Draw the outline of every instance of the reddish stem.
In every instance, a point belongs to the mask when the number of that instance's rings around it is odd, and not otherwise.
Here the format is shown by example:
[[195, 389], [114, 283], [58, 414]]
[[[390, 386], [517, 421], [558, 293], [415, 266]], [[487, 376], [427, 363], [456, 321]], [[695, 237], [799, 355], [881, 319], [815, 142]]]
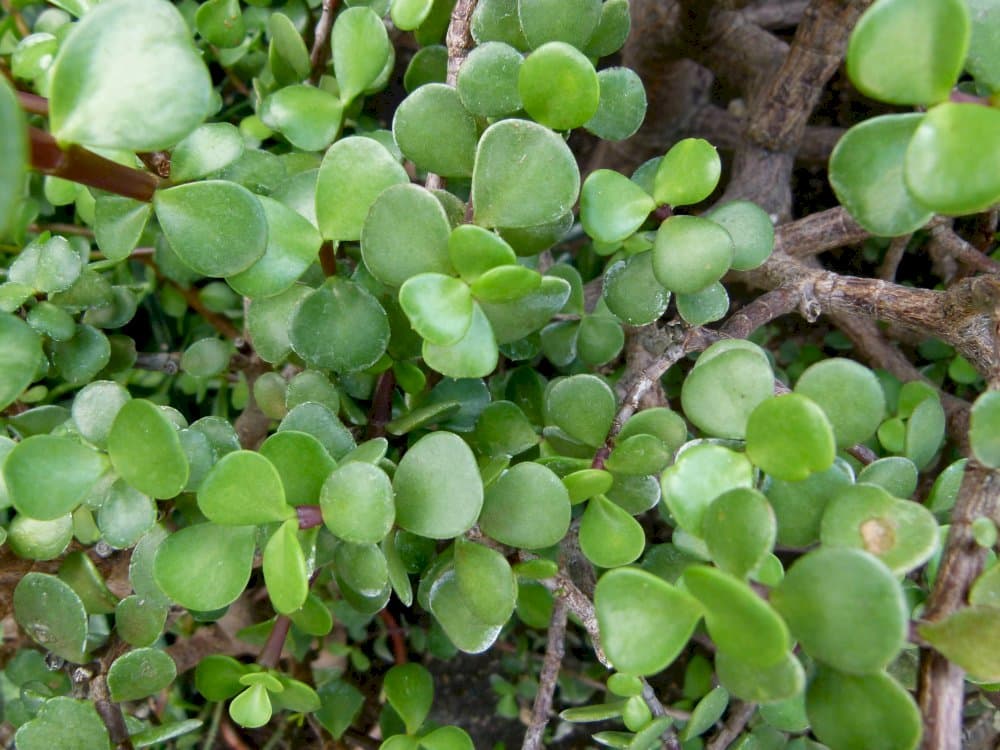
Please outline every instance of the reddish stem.
[[156, 176], [118, 164], [78, 146], [72, 145], [65, 149], [61, 148], [49, 133], [29, 126], [32, 168], [41, 173], [51, 175], [145, 202], [150, 202], [160, 182]]
[[300, 530], [303, 530], [317, 527], [323, 524], [321, 509], [319, 505], [301, 505], [296, 507], [296, 511], [299, 523]]
[[377, 384], [369, 417], [368, 438], [385, 437], [385, 426], [391, 419], [393, 390], [395, 386], [395, 381], [393, 372], [391, 368], [382, 373]]
[[387, 633], [392, 643], [395, 665], [407, 664], [408, 656], [402, 630], [393, 616], [387, 609], [383, 609], [378, 613], [387, 629]]

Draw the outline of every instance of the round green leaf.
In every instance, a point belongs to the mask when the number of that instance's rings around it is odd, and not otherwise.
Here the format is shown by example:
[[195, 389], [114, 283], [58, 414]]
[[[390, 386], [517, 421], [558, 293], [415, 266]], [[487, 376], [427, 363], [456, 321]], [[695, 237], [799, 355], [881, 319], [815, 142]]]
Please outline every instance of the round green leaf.
[[523, 60], [522, 55], [510, 45], [500, 42], [487, 42], [474, 48], [459, 69], [456, 86], [463, 105], [470, 112], [481, 117], [500, 117], [520, 110], [523, 106], [518, 88], [518, 76]]
[[390, 13], [394, 25], [401, 30], [410, 31], [417, 29], [427, 18], [433, 6], [433, 0], [393, 0]]
[[195, 15], [195, 24], [198, 31], [208, 42], [222, 48], [230, 48], [237, 47], [243, 40], [246, 33], [246, 25], [243, 18], [238, 0], [209, 0], [199, 7]]
[[903, 180], [904, 160], [913, 135], [924, 118], [922, 113], [888, 115], [869, 119], [849, 129], [835, 147], [830, 159], [829, 172], [830, 182], [839, 201], [864, 228], [877, 235], [896, 236], [911, 232], [924, 225], [934, 213], [916, 201]]
[[556, 130], [569, 130], [582, 125], [597, 113], [601, 92], [599, 80], [593, 65], [578, 49], [564, 42], [553, 41], [543, 45], [530, 54], [521, 65], [518, 78], [518, 89], [524, 109], [531, 117], [540, 123]]
[[197, 495], [198, 505], [205, 517], [217, 524], [232, 526], [256, 525], [287, 520], [292, 511], [285, 501], [284, 489], [279, 473], [272, 463], [264, 455], [246, 450], [238, 450], [225, 455], [215, 465], [203, 481]]
[[909, 498], [916, 490], [919, 478], [919, 473], [914, 463], [905, 457], [897, 456], [890, 456], [879, 459], [864, 467], [857, 476], [857, 481], [881, 486], [897, 498]]
[[902, 575], [924, 564], [938, 548], [939, 529], [933, 515], [920, 504], [895, 498], [882, 488], [874, 485], [858, 484], [843, 489], [827, 505], [821, 525], [821, 542], [828, 547], [851, 547], [864, 550], [879, 558], [895, 574]]
[[473, 300], [468, 286], [460, 280], [437, 273], [423, 273], [409, 278], [399, 290], [399, 303], [414, 330], [427, 341], [444, 346], [455, 344], [466, 334], [472, 322], [473, 310]]
[[584, 50], [590, 57], [605, 57], [612, 54], [622, 48], [628, 37], [631, 26], [631, 20], [628, 0], [605, 0], [602, 5], [599, 23]]
[[467, 653], [481, 653], [493, 645], [500, 632], [502, 625], [489, 625], [478, 618], [468, 606], [454, 570], [449, 569], [436, 580], [430, 592], [430, 609], [448, 637], [457, 648]]
[[448, 55], [447, 48], [439, 44], [434, 44], [418, 50], [411, 59], [403, 78], [404, 87], [408, 93], [430, 83], [442, 83], [446, 81]]
[[171, 152], [170, 169], [170, 178], [177, 182], [186, 181], [202, 177], [222, 169], [234, 162], [244, 153], [244, 141], [239, 131], [234, 125], [227, 123], [209, 123], [199, 127], [182, 140]]
[[372, 9], [361, 6], [346, 9], [337, 16], [332, 32], [333, 62], [336, 79], [340, 88], [341, 99], [346, 104], [375, 84], [389, 60], [392, 50], [388, 35], [382, 20]]
[[514, 610], [517, 597], [517, 582], [509, 564], [500, 553], [485, 546], [460, 539], [456, 539], [454, 555], [456, 575], [459, 587], [465, 598], [465, 602], [472, 613], [486, 624], [501, 625], [507, 622]]
[[84, 663], [87, 634], [87, 614], [81, 599], [69, 585], [57, 577], [43, 573], [29, 572], [24, 575], [14, 589], [13, 598], [14, 617], [18, 624], [35, 642], [52, 653], [74, 663]]
[[305, 297], [310, 296], [314, 290], [304, 285], [293, 285], [286, 290], [272, 297], [253, 299], [250, 304], [246, 320], [257, 354], [265, 361], [272, 363], [279, 362], [291, 354], [290, 325], [292, 317]]
[[686, 138], [675, 144], [662, 159], [655, 174], [653, 195], [658, 203], [676, 206], [695, 204], [705, 199], [714, 191], [721, 174], [721, 162], [716, 149], [706, 139]]
[[320, 231], [324, 239], [358, 241], [361, 237], [366, 217], [373, 203], [385, 189], [393, 185], [410, 183], [405, 170], [387, 149], [371, 137], [350, 136], [337, 141], [327, 150], [319, 170], [316, 188], [316, 215]]
[[545, 407], [549, 422], [553, 423], [572, 437], [590, 446], [599, 446], [605, 441], [617, 408], [615, 394], [604, 380], [594, 375], [582, 374], [562, 379], [554, 384], [547, 393]]
[[682, 385], [681, 401], [685, 414], [692, 423], [707, 434], [720, 437], [741, 438], [745, 436], [749, 417], [756, 407], [773, 394], [774, 375], [766, 355], [758, 348], [728, 348], [724, 342], [718, 342], [700, 355], [698, 364], [690, 373]]
[[504, 42], [517, 49], [522, 50], [528, 49], [528, 43], [524, 36], [518, 16], [518, 0], [482, 0], [477, 3], [472, 19], [471, 33], [474, 40], [479, 44], [491, 41]]
[[475, 750], [471, 737], [465, 730], [457, 726], [441, 726], [420, 738], [420, 747], [426, 750]]
[[603, 496], [599, 495], [590, 499], [581, 520], [579, 531], [580, 546], [586, 558], [599, 567], [610, 568], [626, 565], [638, 559], [645, 547], [645, 534], [640, 524], [626, 511]]
[[452, 378], [480, 378], [490, 374], [497, 366], [499, 352], [490, 323], [479, 304], [473, 302], [471, 323], [462, 338], [452, 345], [444, 346], [427, 341], [423, 342], [422, 355], [426, 364], [437, 372]]
[[181, 370], [194, 377], [210, 377], [221, 374], [228, 366], [232, 351], [229, 343], [217, 338], [207, 338], [194, 341], [183, 353], [181, 359]]
[[[603, 298], [609, 309], [624, 323], [636, 326], [648, 324], [659, 318], [665, 312], [670, 299], [670, 292], [659, 283], [653, 273], [653, 252], [644, 252], [614, 263], [606, 270], [603, 281]], [[586, 196], [587, 188], [585, 183], [582, 196]]]
[[974, 454], [979, 462], [991, 468], [1000, 468], [1000, 392], [994, 391], [987, 391], [977, 398], [971, 411], [969, 441]]
[[51, 349], [53, 362], [68, 383], [81, 384], [90, 380], [108, 365], [111, 353], [109, 340], [103, 333], [88, 325], [77, 325], [73, 337], [65, 341], [56, 342]]
[[[432, 193], [419, 186], [407, 184], [390, 187], [382, 192], [375, 201], [365, 221], [361, 235], [362, 253], [365, 265], [378, 280], [393, 286], [399, 286], [412, 276], [423, 273], [450, 274], [452, 269], [448, 249], [450, 227], [444, 210]], [[400, 221], [401, 216], [407, 217], [405, 221]]]
[[426, 668], [416, 663], [409, 663], [395, 666], [387, 672], [383, 681], [383, 689], [390, 704], [404, 721], [408, 733], [416, 734], [429, 714], [434, 694], [433, 678]]
[[906, 153], [904, 175], [907, 187], [917, 201], [935, 212], [954, 215], [973, 213], [984, 210], [1000, 200], [1000, 164], [997, 148], [1000, 143], [1000, 112], [993, 108], [970, 104], [945, 103], [931, 109], [917, 127]]
[[[970, 24], [967, 4], [961, 0], [881, 0], [866, 11], [859, 20], [850, 37], [847, 52], [847, 71], [852, 81], [863, 94], [875, 99], [900, 105], [930, 105], [946, 99], [962, 70], [969, 44]], [[913, 54], [913, 50], [921, 50], [921, 54]]]
[[746, 701], [767, 704], [777, 701], [790, 699], [802, 693], [805, 686], [805, 672], [799, 660], [792, 653], [787, 653], [783, 658], [772, 665], [762, 666], [744, 660], [741, 655], [735, 655], [725, 651], [718, 651], [715, 657], [715, 669], [720, 683], [734, 696]]
[[10, 266], [7, 277], [8, 281], [26, 285], [39, 292], [51, 293], [68, 290], [81, 275], [81, 258], [64, 237], [56, 236], [44, 240], [40, 238], [30, 243], [19, 253]]
[[729, 308], [729, 298], [725, 287], [719, 282], [714, 282], [703, 289], [693, 293], [677, 293], [676, 298], [677, 311], [690, 326], [699, 326], [720, 320], [725, 316]]
[[518, 19], [524, 34], [531, 47], [536, 48], [548, 42], [561, 41], [582, 49], [594, 32], [601, 18], [601, 0], [518, 0], [517, 5]]
[[14, 739], [19, 750], [49, 750], [57, 747], [61, 750], [109, 750], [111, 746], [107, 729], [90, 701], [76, 700], [62, 695], [44, 701], [37, 715], [18, 729]]
[[833, 430], [822, 409], [807, 397], [793, 393], [774, 397], [761, 402], [749, 416], [746, 429], [746, 451], [749, 458], [768, 474], [789, 481], [801, 481], [814, 472], [826, 470], [833, 462], [836, 452]]
[[[27, 143], [25, 118], [10, 84], [6, 79], [0, 83], [0, 133], [4, 133], [0, 138], [0, 236], [4, 236], [20, 202], [25, 174], [28, 148]], [[0, 341], [5, 338], [0, 334]]]
[[356, 543], [378, 543], [391, 531], [395, 515], [392, 483], [383, 470], [371, 464], [360, 462], [351, 462], [340, 467], [331, 473], [323, 485], [320, 495], [324, 523], [333, 534], [346, 541]]
[[532, 269], [516, 264], [509, 264], [491, 268], [479, 276], [471, 285], [471, 292], [479, 301], [500, 303], [516, 301], [539, 289], [542, 281], [541, 275]]
[[880, 382], [871, 370], [851, 360], [840, 358], [831, 358], [812, 364], [800, 377], [795, 386], [795, 392], [808, 397], [821, 408], [832, 426], [838, 447], [844, 448], [863, 442], [873, 436], [885, 415], [885, 398]]
[[267, 245], [268, 231], [266, 216], [259, 200], [246, 188], [229, 181], [211, 180], [184, 184], [155, 192], [154, 207], [157, 218], [172, 249], [185, 265], [205, 276], [230, 276], [246, 269], [264, 254]]
[[[220, 526], [210, 522], [183, 528], [167, 537], [156, 550], [153, 566], [153, 571], [156, 583], [170, 599], [191, 610], [207, 612], [228, 606], [242, 593], [249, 581], [253, 561], [256, 536], [256, 526]], [[211, 575], [205, 575], [204, 571], [211, 571]]]
[[581, 222], [587, 234], [597, 240], [610, 244], [620, 242], [633, 234], [641, 226], [655, 206], [654, 199], [632, 181], [615, 171], [603, 169], [592, 172], [583, 183], [580, 199]]
[[663, 222], [657, 232], [653, 255], [653, 271], [658, 281], [669, 290], [680, 293], [690, 294], [700, 291], [720, 279], [730, 267], [734, 256], [734, 243], [727, 231], [719, 225], [707, 219], [683, 215], [675, 215]]
[[157, 512], [156, 506], [150, 497], [138, 491], [122, 481], [118, 481], [109, 489], [97, 514], [97, 523], [105, 543], [116, 549], [126, 549], [135, 545], [143, 535], [149, 531], [156, 522]]
[[37, 334], [19, 318], [7, 313], [0, 313], [0, 359], [4, 364], [0, 372], [0, 408], [5, 408], [16, 400], [33, 380], [42, 355], [41, 340]]
[[751, 488], [737, 488], [718, 496], [704, 512], [702, 526], [702, 535], [714, 562], [723, 570], [737, 577], [745, 577], [761, 565], [773, 547], [776, 535], [776, 523], [774, 513], [763, 494]]
[[185, 20], [173, 5], [163, 0], [115, 0], [95, 6], [79, 23], [75, 24], [61, 46], [51, 71], [50, 100], [50, 127], [60, 142], [148, 152], [172, 146], [193, 130], [209, 112], [212, 92], [208, 70], [193, 43]]
[[236, 292], [251, 298], [270, 296], [281, 293], [290, 287], [316, 259], [322, 240], [314, 226], [295, 211], [269, 197], [259, 196], [259, 200], [264, 212], [268, 227], [268, 239], [264, 254], [246, 270], [226, 279]]
[[292, 317], [290, 334], [292, 348], [308, 363], [316, 367], [343, 372], [357, 371], [372, 366], [385, 352], [389, 336], [389, 325], [387, 315], [375, 297], [360, 285], [340, 277], [332, 277], [302, 301]]
[[701, 535], [704, 513], [713, 500], [722, 493], [735, 488], [752, 486], [753, 467], [744, 455], [718, 445], [701, 443], [684, 450], [678, 457], [674, 465], [664, 471], [661, 480], [664, 501], [677, 525], [697, 537]]
[[612, 141], [624, 140], [635, 134], [641, 126], [646, 112], [647, 102], [645, 88], [640, 78], [633, 70], [623, 67], [614, 67], [598, 71], [600, 99], [596, 113], [583, 125], [587, 130], [602, 139]]
[[719, 650], [735, 655], [749, 663], [764, 667], [772, 666], [784, 659], [791, 646], [791, 639], [786, 624], [770, 605], [762, 599], [744, 582], [718, 569], [702, 565], [695, 565], [686, 569], [683, 575], [684, 587], [703, 604], [705, 611], [705, 619], [709, 634]]
[[854, 674], [875, 673], [889, 663], [904, 645], [907, 634], [908, 611], [900, 585], [890, 570], [873, 556], [861, 550], [822, 548], [798, 559], [772, 594], [771, 602], [784, 618], [793, 634], [808, 654], [840, 670]]
[[569, 527], [571, 511], [568, 492], [560, 480], [550, 469], [533, 462], [523, 462], [510, 468], [488, 487], [479, 524], [484, 533], [505, 544], [526, 549], [539, 549], [553, 545], [564, 537]]
[[73, 537], [73, 515], [68, 513], [55, 519], [42, 521], [34, 519], [22, 514], [16, 515], [7, 528], [7, 537], [6, 542], [15, 555], [22, 558], [34, 560], [52, 560], [63, 554]]
[[118, 702], [122, 701], [139, 700], [158, 693], [172, 683], [177, 673], [174, 660], [163, 651], [155, 648], [140, 648], [128, 652], [117, 658], [108, 670], [107, 681], [112, 700]]
[[[109, 260], [120, 260], [129, 256], [138, 243], [152, 213], [152, 204], [114, 195], [102, 195], [97, 199], [95, 210], [96, 222], [94, 227], [96, 240], [101, 251]], [[175, 155], [172, 163], [175, 171], [177, 163]]]
[[623, 475], [644, 475], [659, 474], [672, 460], [672, 452], [667, 445], [657, 437], [647, 434], [636, 434], [622, 439], [619, 434], [614, 448], [604, 464], [608, 470]]
[[276, 612], [286, 614], [299, 610], [305, 602], [309, 587], [309, 570], [302, 547], [298, 538], [298, 518], [292, 518], [281, 525], [269, 539], [264, 549], [262, 567], [268, 595]]
[[[475, 118], [465, 109], [456, 88], [440, 83], [432, 83], [420, 87], [406, 98], [397, 108], [393, 121], [393, 134], [401, 152], [420, 169], [451, 177], [466, 177], [472, 174], [478, 134]], [[447, 139], [442, 139], [441, 133], [448, 133]]]
[[291, 409], [278, 426], [278, 432], [291, 431], [307, 433], [316, 438], [333, 458], [339, 460], [356, 447], [351, 433], [328, 407], [315, 402], [305, 402]]
[[479, 450], [488, 455], [517, 455], [537, 445], [539, 439], [534, 428], [522, 410], [515, 404], [509, 401], [495, 401], [485, 408], [477, 420], [475, 430], [475, 439]]
[[649, 573], [632, 568], [620, 568], [604, 574], [598, 582], [594, 596], [595, 610], [600, 630], [602, 647], [615, 668], [625, 673], [643, 675], [655, 674], [671, 663], [683, 651], [704, 610], [695, 598]]
[[405, 453], [398, 466], [392, 483], [396, 494], [396, 513], [398, 526], [417, 534], [434, 539], [452, 538], [467, 531], [476, 522], [483, 505], [483, 489], [474, 455], [466, 443], [453, 433], [440, 432], [429, 434], [420, 439]]
[[479, 141], [472, 181], [472, 199], [477, 224], [489, 227], [531, 227], [555, 221], [568, 212], [576, 201], [580, 185], [580, 179], [575, 157], [561, 137], [543, 126], [525, 120], [503, 120], [492, 125], [485, 131]]
[[134, 399], [124, 404], [119, 410], [108, 437], [108, 453], [115, 470], [134, 488], [153, 498], [168, 498], [176, 496], [184, 489], [189, 477], [189, 466], [175, 427], [166, 414], [157, 405], [142, 399]]
[[260, 448], [260, 453], [271, 461], [280, 474], [286, 500], [293, 505], [319, 502], [321, 486], [337, 465], [321, 442], [311, 434], [289, 430], [285, 430], [271, 435]]
[[151, 646], [161, 635], [164, 629], [168, 608], [158, 602], [150, 601], [135, 594], [124, 598], [118, 602], [114, 611], [116, 630], [123, 640], [131, 645], [142, 647]]
[[748, 201], [733, 201], [714, 210], [705, 216], [727, 230], [734, 242], [735, 252], [731, 268], [742, 271], [751, 270], [763, 264], [770, 255], [774, 247], [774, 225], [769, 215], [757, 205]]
[[22, 440], [7, 455], [3, 465], [3, 480], [12, 503], [19, 513], [38, 520], [51, 520], [64, 516], [86, 499], [91, 489], [107, 468], [100, 454], [72, 439], [47, 435], [35, 435]]
[[832, 748], [882, 748], [886, 750], [912, 750], [918, 746], [921, 735], [921, 715], [911, 695], [890, 676], [881, 672], [863, 675], [844, 674], [821, 664], [806, 693], [806, 710], [812, 730], [818, 739]]
[[340, 99], [323, 89], [303, 84], [295, 84], [280, 89], [264, 99], [259, 110], [259, 117], [266, 126], [283, 134], [293, 146], [304, 151], [321, 151], [332, 143], [340, 130], [343, 114], [343, 106]]

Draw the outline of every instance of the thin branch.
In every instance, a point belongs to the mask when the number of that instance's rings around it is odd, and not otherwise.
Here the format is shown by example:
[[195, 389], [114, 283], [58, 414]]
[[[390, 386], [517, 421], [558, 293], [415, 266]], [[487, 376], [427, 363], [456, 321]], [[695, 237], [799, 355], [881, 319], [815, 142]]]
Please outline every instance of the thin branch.
[[724, 725], [706, 745], [706, 750], [725, 750], [741, 733], [756, 711], [757, 703], [739, 701], [733, 705], [730, 710], [728, 719]]
[[543, 742], [544, 731], [548, 723], [553, 701], [554, 694], [565, 649], [565, 634], [567, 622], [568, 610], [565, 598], [557, 593], [554, 598], [553, 608], [548, 630], [546, 650], [533, 707], [531, 720], [526, 732], [521, 750], [540, 750], [544, 747]]
[[913, 234], [908, 234], [895, 238], [891, 241], [889, 246], [877, 273], [878, 278], [887, 281], [894, 281], [900, 263], [911, 238]]
[[[983, 568], [987, 551], [975, 542], [971, 527], [974, 519], [984, 516], [1000, 522], [1000, 474], [970, 460], [967, 466], [953, 512], [948, 538], [933, 589], [927, 603], [924, 618], [930, 621], [943, 619], [964, 606], [969, 588]], [[924, 723], [923, 747], [927, 750], [961, 750], [963, 696], [963, 670], [935, 651], [921, 650], [918, 696]]]
[[49, 104], [46, 98], [33, 93], [18, 90], [16, 93], [19, 105], [26, 113], [47, 117], [49, 113]]
[[747, 20], [766, 29], [790, 28], [799, 23], [809, 3], [808, 0], [764, 0], [764, 2], [755, 3], [743, 9], [742, 13]]
[[285, 615], [278, 615], [270, 632], [264, 646], [258, 655], [257, 662], [262, 667], [270, 669], [276, 668], [280, 660], [281, 654], [291, 626], [291, 619]]
[[405, 641], [403, 637], [404, 631], [399, 625], [395, 618], [386, 608], [379, 611], [379, 616], [386, 627], [387, 634], [392, 644], [395, 665], [407, 664], [408, 656]]
[[339, 0], [323, 0], [321, 15], [316, 27], [313, 46], [310, 55], [311, 70], [310, 75], [310, 81], [313, 85], [317, 85], [323, 73], [331, 52], [330, 43], [330, 38], [337, 9], [339, 5]]
[[151, 257], [147, 255], [140, 255], [135, 258], [153, 269], [159, 281], [173, 287], [185, 300], [190, 308], [196, 312], [207, 322], [220, 333], [227, 338], [234, 340], [241, 338], [240, 333], [229, 319], [210, 310], [204, 305], [199, 296], [196, 288], [186, 287], [165, 276]]
[[321, 506], [314, 504], [307, 504], [303, 505], [299, 505], [295, 508], [300, 530], [304, 530], [321, 526], [324, 523], [322, 515]]
[[8, 15], [13, 18], [15, 26], [21, 37], [25, 37], [29, 35], [31, 31], [24, 19], [19, 10], [13, 7], [10, 0], [0, 0], [0, 8]]
[[1000, 274], [1000, 263], [999, 263], [983, 253], [977, 248], [959, 236], [947, 224], [941, 224], [933, 227], [930, 233], [932, 243], [959, 262], [981, 272], [995, 274]]
[[374, 395], [368, 421], [367, 438], [385, 437], [386, 432], [386, 426], [392, 417], [392, 399], [395, 386], [395, 378], [392, 368], [386, 370], [379, 376]]

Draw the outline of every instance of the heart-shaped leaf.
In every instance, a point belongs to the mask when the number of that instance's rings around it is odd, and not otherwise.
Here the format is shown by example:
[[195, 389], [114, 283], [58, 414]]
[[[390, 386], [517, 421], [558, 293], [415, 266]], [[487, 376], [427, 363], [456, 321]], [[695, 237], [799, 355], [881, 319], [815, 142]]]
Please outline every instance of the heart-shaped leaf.
[[390, 704], [404, 721], [408, 733], [416, 734], [424, 722], [430, 710], [434, 694], [433, 678], [426, 668], [415, 663], [394, 666], [386, 673], [383, 683], [383, 689]]
[[786, 394], [762, 401], [749, 416], [746, 429], [746, 449], [748, 457], [768, 474], [789, 481], [801, 481], [814, 472], [828, 469], [835, 457], [835, 444], [833, 430], [822, 409], [806, 397], [798, 394]]
[[681, 652], [686, 645], [704, 611], [702, 607], [694, 597], [649, 573], [632, 568], [620, 568], [604, 574], [598, 582], [594, 596], [594, 604], [604, 650], [615, 668], [625, 673], [643, 675], [655, 674], [670, 664]]
[[159, 692], [170, 685], [176, 677], [176, 666], [174, 660], [162, 650], [154, 648], [139, 648], [128, 652], [117, 658], [108, 670], [107, 678], [108, 688], [113, 701], [122, 701], [139, 700]]
[[616, 399], [614, 393], [602, 379], [596, 376], [583, 374], [571, 376], [555, 383], [547, 393], [545, 407], [550, 420], [572, 437], [594, 447], [603, 443], [611, 426], [616, 410]]
[[169, 148], [191, 132], [209, 112], [212, 89], [208, 70], [193, 42], [187, 24], [173, 5], [163, 0], [115, 0], [96, 6], [74, 25], [61, 47], [51, 70], [50, 127], [59, 142], [141, 151]]
[[533, 462], [523, 462], [513, 466], [488, 487], [479, 523], [484, 533], [505, 544], [526, 549], [538, 549], [550, 546], [562, 539], [569, 527], [571, 512], [568, 493], [561, 481], [550, 469]]
[[840, 670], [854, 674], [869, 674], [879, 671], [893, 659], [906, 642], [908, 611], [900, 586], [892, 572], [874, 556], [860, 550], [821, 548], [802, 557], [791, 567], [782, 581], [772, 592], [771, 601], [787, 623], [794, 636], [808, 654]]
[[640, 524], [626, 511], [603, 496], [599, 495], [590, 499], [580, 522], [579, 535], [580, 546], [586, 558], [599, 567], [610, 568], [625, 565], [635, 561], [642, 553], [645, 547], [645, 534]]
[[202, 275], [223, 277], [233, 275], [248, 268], [264, 254], [267, 245], [268, 231], [266, 215], [259, 200], [246, 188], [229, 181], [211, 180], [189, 183], [158, 191], [153, 200], [157, 218], [172, 249], [185, 264]]
[[704, 139], [686, 138], [673, 145], [660, 162], [655, 174], [653, 195], [658, 203], [679, 206], [697, 203], [707, 198], [717, 186], [721, 172], [721, 160], [714, 146]]
[[37, 715], [18, 729], [15, 736], [17, 747], [23, 750], [45, 750], [56, 747], [76, 747], [97, 750], [109, 750], [111, 746], [107, 730], [91, 701], [77, 700], [62, 695], [43, 701]]
[[454, 378], [482, 378], [494, 371], [497, 365], [499, 352], [490, 323], [479, 304], [473, 301], [472, 308], [472, 318], [469, 326], [462, 338], [452, 345], [445, 346], [425, 341], [422, 348], [422, 355], [426, 364], [441, 374]]
[[697, 536], [701, 535], [704, 513], [714, 499], [723, 493], [739, 487], [752, 487], [753, 467], [744, 455], [721, 446], [708, 443], [692, 445], [681, 453], [673, 466], [667, 468], [661, 478], [664, 501], [677, 525], [686, 531]]

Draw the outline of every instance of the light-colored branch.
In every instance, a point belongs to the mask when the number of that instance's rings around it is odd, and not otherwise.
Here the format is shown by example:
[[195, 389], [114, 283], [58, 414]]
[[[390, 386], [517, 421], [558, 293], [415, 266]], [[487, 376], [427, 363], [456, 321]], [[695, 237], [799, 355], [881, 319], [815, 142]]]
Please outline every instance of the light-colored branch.
[[554, 597], [553, 608], [547, 635], [547, 645], [533, 707], [531, 721], [527, 729], [521, 750], [540, 750], [544, 747], [543, 742], [544, 731], [547, 726], [552, 707], [553, 698], [565, 649], [565, 634], [567, 622], [568, 610], [564, 596], [556, 593]]

